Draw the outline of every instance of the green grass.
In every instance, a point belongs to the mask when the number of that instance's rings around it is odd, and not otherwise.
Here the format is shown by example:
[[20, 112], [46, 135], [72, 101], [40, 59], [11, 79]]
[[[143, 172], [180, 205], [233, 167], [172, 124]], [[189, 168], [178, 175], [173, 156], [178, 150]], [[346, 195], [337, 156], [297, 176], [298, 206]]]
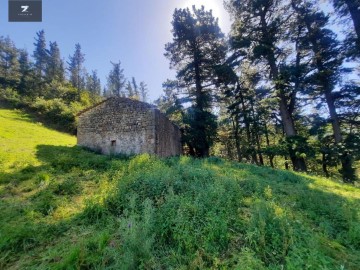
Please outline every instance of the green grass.
[[59, 145], [66, 146], [73, 146], [76, 142], [76, 138], [72, 136], [45, 128], [41, 123], [34, 123], [30, 116], [15, 110], [3, 109], [0, 108], [0, 147], [1, 151], [0, 154], [0, 164], [2, 171], [12, 171], [25, 168], [30, 165], [35, 166], [42, 164], [36, 157], [37, 145], [51, 145], [55, 146]]
[[160, 159], [146, 155], [126, 158], [110, 158], [85, 151], [73, 145], [77, 138], [47, 129], [20, 112], [2, 109], [0, 113], [0, 158], [0, 269], [355, 269], [360, 269], [360, 188], [322, 178], [225, 161], [217, 158], [198, 160], [187, 157]]

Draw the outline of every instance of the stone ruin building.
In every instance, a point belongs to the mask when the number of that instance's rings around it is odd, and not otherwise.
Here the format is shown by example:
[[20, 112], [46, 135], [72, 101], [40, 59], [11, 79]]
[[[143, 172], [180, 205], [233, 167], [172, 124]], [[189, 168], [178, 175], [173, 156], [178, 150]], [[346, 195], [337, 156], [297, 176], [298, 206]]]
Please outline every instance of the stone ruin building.
[[160, 111], [150, 104], [126, 98], [118, 97], [111, 97], [98, 104], [83, 111], [78, 116], [77, 144], [106, 155], [126, 154], [130, 155], [144, 153], [154, 154], [163, 157], [173, 156], [181, 154], [181, 134], [179, 128], [169, 121]]

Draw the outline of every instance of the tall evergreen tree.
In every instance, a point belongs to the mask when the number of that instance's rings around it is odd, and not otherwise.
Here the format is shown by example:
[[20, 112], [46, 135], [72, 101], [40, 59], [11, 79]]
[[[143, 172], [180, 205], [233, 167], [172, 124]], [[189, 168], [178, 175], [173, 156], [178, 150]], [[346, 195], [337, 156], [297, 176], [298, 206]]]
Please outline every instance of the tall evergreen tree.
[[84, 88], [84, 69], [83, 64], [85, 61], [85, 55], [82, 53], [80, 44], [78, 42], [75, 46], [75, 51], [73, 55], [74, 56], [69, 56], [69, 58], [68, 65], [69, 65], [68, 69], [70, 73], [70, 81], [75, 88], [77, 89], [78, 93], [78, 97], [80, 100], [81, 89]]
[[358, 82], [354, 81], [350, 81], [350, 82], [346, 84], [341, 88], [340, 93], [337, 93], [338, 97], [336, 101], [336, 105], [339, 111], [342, 123], [346, 126], [349, 134], [356, 134], [360, 137], [360, 86]]
[[137, 84], [135, 77], [132, 77], [132, 81], [131, 82], [134, 93], [134, 95], [136, 99], [140, 99], [139, 86]]
[[125, 96], [124, 89], [126, 84], [126, 80], [124, 74], [123, 75], [124, 70], [121, 67], [121, 62], [119, 61], [120, 62], [116, 63], [111, 62], [112, 66], [112, 68], [108, 76], [107, 81], [107, 88], [109, 92], [110, 90], [111, 95], [118, 96]]
[[106, 98], [108, 98], [112, 96], [108, 89], [105, 87], [103, 87], [103, 89], [102, 96]]
[[4, 87], [9, 86], [13, 87], [17, 85], [20, 79], [20, 74], [18, 56], [18, 51], [13, 42], [9, 37], [4, 38], [0, 36], [0, 82]]
[[141, 101], [146, 102], [147, 102], [148, 90], [146, 83], [142, 81], [141, 83], [140, 81], [139, 89], [141, 97]]
[[168, 79], [167, 81], [163, 83], [164, 95], [162, 96], [154, 102], [160, 110], [161, 111], [168, 116], [169, 119], [176, 123], [179, 127], [184, 128], [183, 124], [184, 109], [181, 102], [180, 98], [178, 97], [179, 93], [178, 86], [178, 81]]
[[134, 98], [134, 91], [132, 85], [130, 81], [129, 80], [126, 84], [126, 94], [128, 98]]
[[[292, 0], [292, 6], [297, 13], [298, 22], [306, 27], [307, 31], [306, 40], [303, 42], [308, 42], [313, 53], [314, 66], [318, 71], [312, 75], [313, 84], [319, 87], [313, 89], [322, 95], [327, 105], [329, 111], [335, 143], [340, 145], [343, 141], [343, 135], [341, 129], [340, 120], [336, 108], [336, 94], [333, 92], [339, 80], [340, 70], [342, 63], [341, 50], [340, 45], [336, 38], [335, 34], [330, 30], [326, 28], [329, 19], [321, 11], [317, 11], [311, 3], [306, 1]], [[341, 156], [342, 168], [342, 172], [344, 181], [350, 182], [354, 180], [355, 176], [355, 170], [352, 168], [351, 159], [346, 152]]]
[[28, 52], [25, 50], [20, 50], [19, 60], [20, 74], [21, 74], [20, 81], [18, 88], [19, 93], [25, 95], [33, 95], [34, 93], [30, 91], [33, 89], [34, 83], [34, 78], [35, 76], [34, 71], [32, 68], [32, 64], [30, 61]]
[[338, 14], [342, 17], [348, 18], [352, 20], [353, 24], [353, 28], [356, 34], [355, 40], [356, 52], [357, 56], [360, 56], [360, 0], [332, 0], [335, 9]]
[[35, 49], [33, 53], [33, 56], [35, 60], [35, 62], [34, 66], [36, 74], [39, 78], [40, 81], [45, 77], [48, 60], [48, 56], [46, 46], [46, 42], [44, 29], [36, 33], [35, 44], [34, 42]]
[[290, 105], [291, 101], [287, 86], [283, 78], [281, 68], [289, 55], [288, 48], [283, 47], [286, 43], [286, 34], [289, 24], [291, 16], [288, 3], [283, 1], [264, 0], [260, 1], [252, 0], [231, 0], [226, 4], [234, 19], [232, 26], [231, 45], [234, 51], [235, 57], [250, 53], [250, 59], [264, 62], [268, 67], [270, 72], [269, 77], [273, 84], [275, 95], [277, 96], [280, 115], [282, 120], [283, 127], [289, 144], [289, 153], [293, 164], [294, 170], [306, 171], [306, 166], [304, 158], [297, 155], [297, 151], [293, 149], [293, 140], [297, 138], [298, 133], [295, 125], [293, 112]]
[[194, 5], [191, 12], [189, 8], [183, 9], [175, 9], [172, 22], [173, 30], [173, 41], [165, 46], [166, 51], [165, 56], [170, 60], [171, 68], [177, 69], [177, 79], [181, 81], [182, 89], [192, 101], [192, 107], [188, 109], [188, 115], [187, 119], [189, 127], [188, 131], [189, 137], [188, 144], [191, 145], [191, 153], [202, 158], [208, 156], [210, 147], [213, 143], [216, 132], [216, 128], [215, 117], [211, 112], [214, 90], [214, 83], [216, 76], [216, 67], [224, 61], [226, 50], [223, 34], [218, 25], [218, 20], [213, 17], [212, 11], [206, 11], [204, 7], [196, 9]]
[[100, 95], [101, 93], [101, 84], [99, 76], [98, 78], [97, 71], [95, 70], [93, 70], [90, 75], [87, 76], [86, 89], [93, 95]]
[[46, 70], [46, 77], [48, 81], [52, 81], [55, 80], [59, 82], [64, 82], [65, 78], [65, 74], [64, 63], [62, 59], [61, 58], [60, 50], [58, 46], [57, 42], [50, 42], [49, 50], [47, 50], [48, 58]]

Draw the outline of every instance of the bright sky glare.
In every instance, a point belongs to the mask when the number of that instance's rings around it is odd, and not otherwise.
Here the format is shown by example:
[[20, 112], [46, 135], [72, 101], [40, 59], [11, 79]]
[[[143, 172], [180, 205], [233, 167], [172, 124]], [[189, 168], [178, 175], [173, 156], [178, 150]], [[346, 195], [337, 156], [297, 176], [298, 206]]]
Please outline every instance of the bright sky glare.
[[169, 61], [163, 56], [165, 44], [172, 40], [171, 27], [172, 15], [175, 8], [180, 8], [204, 5], [206, 9], [212, 9], [215, 17], [219, 17], [219, 24], [225, 34], [229, 33], [230, 25], [229, 16], [223, 6], [223, 0], [108, 0], [104, 1], [96, 0], [72, 0], [52, 1], [43, 0], [43, 23], [8, 23], [8, 1], [0, 1], [0, 36], [10, 36], [18, 48], [26, 48], [31, 55], [34, 48], [33, 44], [36, 32], [42, 29], [45, 31], [47, 41], [57, 41], [60, 47], [63, 59], [68, 60], [68, 56], [72, 54], [76, 43], [81, 44], [86, 60], [85, 65], [88, 71], [98, 70], [103, 86], [106, 82], [106, 77], [111, 67], [110, 61], [121, 61], [127, 78], [135, 77], [138, 82], [144, 81], [148, 84], [150, 100], [156, 100], [162, 93], [162, 83], [168, 78], [174, 78], [176, 72], [169, 70]]

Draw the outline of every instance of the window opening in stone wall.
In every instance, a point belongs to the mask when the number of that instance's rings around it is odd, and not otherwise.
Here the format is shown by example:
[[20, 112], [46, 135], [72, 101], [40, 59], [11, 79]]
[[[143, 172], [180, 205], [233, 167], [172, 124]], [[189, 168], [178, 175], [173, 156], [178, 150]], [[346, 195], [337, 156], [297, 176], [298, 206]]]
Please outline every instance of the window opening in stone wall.
[[111, 145], [112, 147], [116, 146], [116, 140], [111, 140]]

